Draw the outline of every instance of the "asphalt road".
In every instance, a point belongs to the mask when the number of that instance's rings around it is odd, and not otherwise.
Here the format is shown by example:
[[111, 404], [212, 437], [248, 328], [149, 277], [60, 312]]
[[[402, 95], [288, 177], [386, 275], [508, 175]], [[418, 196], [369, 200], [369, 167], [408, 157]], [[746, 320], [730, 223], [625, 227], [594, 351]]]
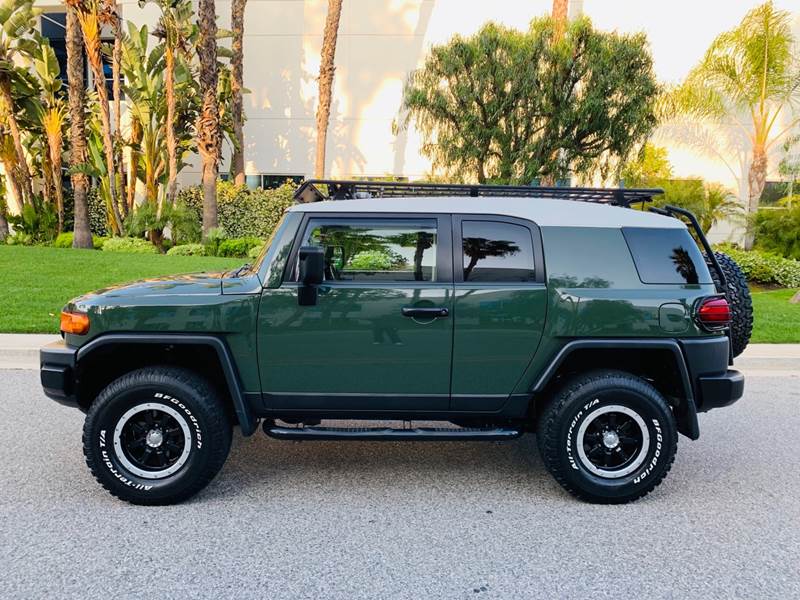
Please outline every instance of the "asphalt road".
[[181, 506], [152, 508], [130, 506], [110, 497], [94, 482], [84, 464], [80, 448], [81, 414], [47, 400], [40, 392], [35, 371], [0, 371], [0, 598], [174, 597], [303, 598], [800, 598], [800, 379], [750, 376], [745, 398], [733, 407], [701, 416], [701, 440], [692, 443], [681, 437], [676, 462], [666, 481], [643, 501], [625, 506], [596, 506], [578, 503], [561, 490], [543, 469], [532, 435], [511, 443], [387, 443], [277, 442], [259, 434], [248, 440], [237, 438], [225, 469], [201, 495]]

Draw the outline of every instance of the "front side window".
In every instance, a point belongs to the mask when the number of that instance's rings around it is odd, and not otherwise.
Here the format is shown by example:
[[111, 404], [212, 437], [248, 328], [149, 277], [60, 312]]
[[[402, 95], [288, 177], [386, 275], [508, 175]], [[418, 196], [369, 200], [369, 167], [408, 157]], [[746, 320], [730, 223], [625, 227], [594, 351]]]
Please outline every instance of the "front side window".
[[498, 282], [502, 283], [531, 282], [535, 281], [533, 246], [530, 230], [523, 226], [509, 223], [486, 221], [471, 221], [463, 220], [462, 224], [463, 256], [463, 281], [468, 282]]
[[437, 232], [435, 219], [405, 220], [391, 219], [311, 219], [304, 235], [303, 245], [322, 246], [325, 250], [325, 281], [431, 282], [436, 281]]

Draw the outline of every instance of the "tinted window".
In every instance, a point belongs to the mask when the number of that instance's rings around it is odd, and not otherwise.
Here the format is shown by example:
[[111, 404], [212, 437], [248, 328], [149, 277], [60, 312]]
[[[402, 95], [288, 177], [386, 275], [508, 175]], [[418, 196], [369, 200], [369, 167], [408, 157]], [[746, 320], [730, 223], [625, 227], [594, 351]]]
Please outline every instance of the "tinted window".
[[322, 246], [325, 250], [325, 280], [332, 281], [436, 281], [436, 261], [437, 239], [436, 221], [432, 219], [407, 220], [311, 219], [305, 234], [303, 245]]
[[631, 252], [640, 278], [643, 283], [660, 284], [685, 284], [712, 283], [703, 256], [687, 229], [669, 229], [623, 228], [623, 233]]
[[528, 228], [508, 223], [484, 221], [462, 221], [463, 256], [463, 281], [480, 282], [527, 282], [535, 280], [532, 238]]

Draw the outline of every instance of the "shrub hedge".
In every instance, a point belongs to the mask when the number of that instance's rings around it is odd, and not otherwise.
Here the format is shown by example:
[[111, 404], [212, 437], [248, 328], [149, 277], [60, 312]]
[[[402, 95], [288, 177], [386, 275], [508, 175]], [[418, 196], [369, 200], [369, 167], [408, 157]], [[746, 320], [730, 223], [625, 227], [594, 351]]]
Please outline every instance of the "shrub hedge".
[[[74, 232], [65, 232], [58, 235], [53, 244], [55, 248], [72, 248], [74, 237]], [[108, 238], [103, 236], [93, 235], [92, 237], [94, 249], [98, 250], [101, 249]]]
[[225, 257], [247, 257], [249, 252], [252, 248], [256, 248], [260, 249], [264, 242], [262, 239], [255, 237], [238, 238], [222, 240], [219, 244], [217, 249], [216, 256]]
[[193, 243], [189, 244], [179, 245], [171, 248], [167, 251], [167, 255], [174, 256], [203, 256], [207, 253], [204, 245], [197, 243]]
[[[292, 196], [296, 188], [295, 184], [289, 182], [275, 189], [264, 189], [250, 190], [244, 186], [236, 186], [232, 183], [220, 181], [217, 189], [218, 217], [220, 227], [229, 238], [243, 238], [247, 237], [266, 238], [271, 234], [286, 209], [293, 204]], [[182, 189], [177, 197], [196, 213], [198, 220], [202, 220], [202, 189], [199, 185]]]
[[158, 252], [157, 248], [150, 242], [142, 238], [126, 237], [114, 237], [107, 240], [103, 245], [102, 250], [108, 252], [131, 253], [145, 254]]
[[786, 258], [772, 253], [757, 250], [745, 251], [729, 245], [723, 245], [718, 248], [733, 258], [741, 268], [748, 280], [765, 284], [776, 284], [789, 288], [800, 288], [800, 261]]

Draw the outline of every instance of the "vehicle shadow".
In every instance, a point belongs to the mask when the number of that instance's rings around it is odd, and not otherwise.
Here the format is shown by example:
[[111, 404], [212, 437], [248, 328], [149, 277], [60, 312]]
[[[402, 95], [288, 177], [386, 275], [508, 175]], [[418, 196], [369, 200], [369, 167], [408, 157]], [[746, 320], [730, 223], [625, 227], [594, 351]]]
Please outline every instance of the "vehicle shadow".
[[531, 494], [566, 497], [559, 487], [551, 478], [542, 464], [533, 433], [510, 442], [391, 442], [277, 441], [258, 433], [248, 440], [237, 436], [225, 467], [200, 498], [208, 499], [219, 496], [241, 495], [280, 499], [283, 490], [305, 488], [309, 494], [336, 497], [384, 494], [390, 489], [395, 489], [406, 495], [457, 494], [480, 488], [502, 490], [505, 495], [521, 495], [529, 502]]

